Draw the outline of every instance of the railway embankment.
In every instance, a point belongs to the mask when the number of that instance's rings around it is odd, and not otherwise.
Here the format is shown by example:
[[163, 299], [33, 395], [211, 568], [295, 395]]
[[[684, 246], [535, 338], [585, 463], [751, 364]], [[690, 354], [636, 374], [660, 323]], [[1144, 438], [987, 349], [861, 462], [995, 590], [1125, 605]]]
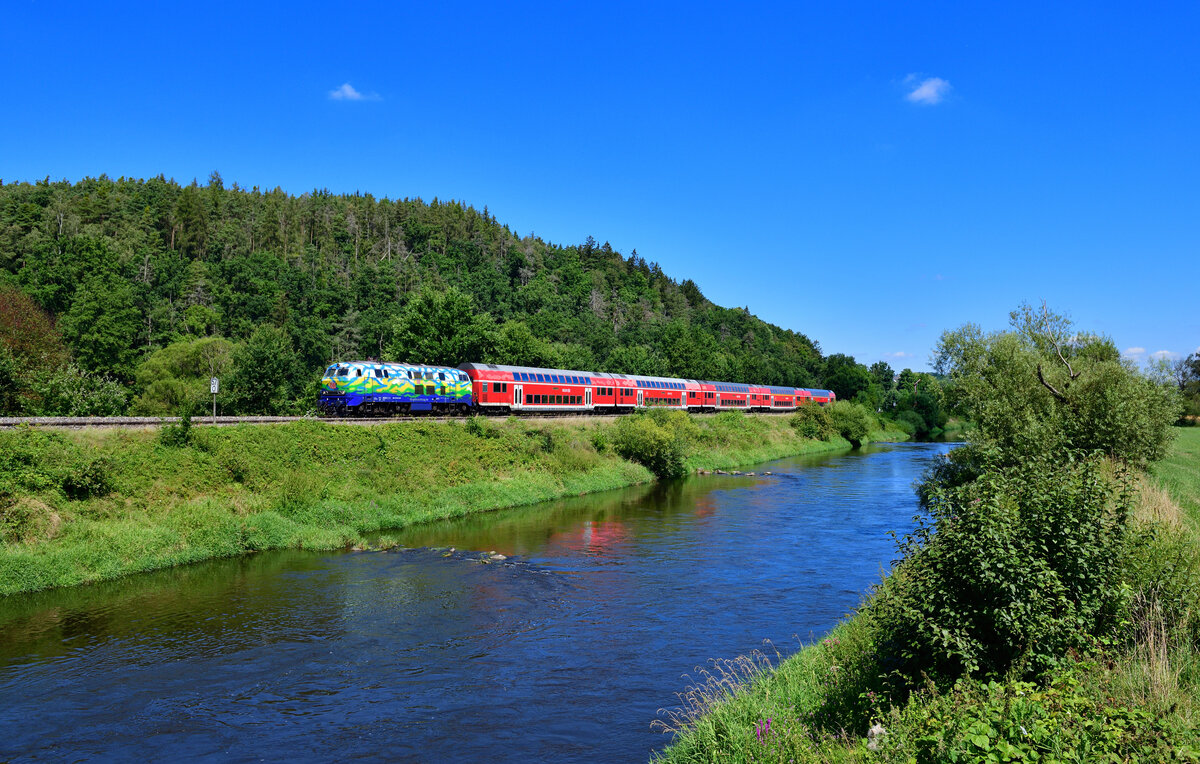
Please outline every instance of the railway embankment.
[[[88, 583], [172, 566], [278, 548], [335, 549], [361, 545], [366, 535], [419, 523], [631, 485], [655, 479], [653, 456], [661, 451], [681, 462], [683, 471], [732, 467], [796, 454], [848, 448], [851, 444], [840, 436], [804, 437], [789, 415], [748, 416], [735, 412], [704, 418], [653, 412], [642, 427], [630, 429], [628, 421], [486, 420], [386, 423], [371, 427], [346, 427], [315, 421], [221, 427], [56, 430], [25, 427], [0, 432], [0, 596]], [[901, 440], [905, 434], [876, 429], [866, 439]]]

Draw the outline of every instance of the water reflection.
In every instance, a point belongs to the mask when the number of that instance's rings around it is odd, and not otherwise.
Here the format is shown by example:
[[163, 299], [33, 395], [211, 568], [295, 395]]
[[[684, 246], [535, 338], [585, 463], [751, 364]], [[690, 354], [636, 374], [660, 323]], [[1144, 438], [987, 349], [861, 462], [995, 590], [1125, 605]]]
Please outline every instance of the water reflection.
[[[658, 708], [671, 704], [684, 674], [711, 657], [731, 657], [758, 647], [766, 637], [783, 646], [828, 629], [879, 576], [895, 548], [886, 531], [907, 529], [915, 507], [910, 486], [928, 460], [948, 447], [924, 444], [881, 449], [874, 453], [792, 459], [771, 464], [772, 477], [707, 476], [413, 528], [398, 535], [409, 550], [329, 554], [278, 551], [0, 603], [0, 759], [153, 756], [322, 759], [358, 755], [406, 760], [641, 761], [668, 741], [648, 728]], [[510, 559], [483, 563], [479, 552], [493, 550]]]

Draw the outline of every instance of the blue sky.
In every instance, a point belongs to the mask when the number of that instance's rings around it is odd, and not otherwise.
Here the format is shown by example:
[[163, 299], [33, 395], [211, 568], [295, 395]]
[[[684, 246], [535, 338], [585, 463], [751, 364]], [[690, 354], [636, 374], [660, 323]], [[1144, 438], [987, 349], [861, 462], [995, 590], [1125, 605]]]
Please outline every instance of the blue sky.
[[1020, 301], [1045, 301], [1143, 359], [1159, 351], [1182, 356], [1200, 349], [1200, 11], [1195, 3], [1054, 8], [1043, 4], [768, 4], [642, 3], [259, 5], [248, 3], [189, 6], [9, 2], [0, 34], [0, 176], [4, 181], [164, 174], [185, 183], [218, 169], [227, 184], [461, 200], [489, 211], [515, 229], [558, 243], [581, 243], [589, 234], [627, 254], [634, 249], [679, 280], [690, 278], [718, 305], [740, 306], [862, 361], [923, 368], [941, 331], [969, 321], [1000, 329]]

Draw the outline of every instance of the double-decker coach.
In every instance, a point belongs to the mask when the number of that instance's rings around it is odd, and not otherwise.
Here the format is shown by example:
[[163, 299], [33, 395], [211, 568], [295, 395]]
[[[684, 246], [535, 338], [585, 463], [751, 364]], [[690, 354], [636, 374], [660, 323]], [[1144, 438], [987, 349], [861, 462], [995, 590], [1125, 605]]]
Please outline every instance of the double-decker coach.
[[596, 386], [593, 373], [584, 371], [474, 363], [465, 363], [457, 367], [470, 377], [478, 408], [482, 411], [499, 413], [516, 412], [551, 412], [558, 413], [591, 411], [593, 406], [593, 393]]
[[807, 394], [812, 402], [824, 405], [834, 402], [836, 400], [836, 396], [834, 392], [830, 390], [812, 389], [797, 389]]
[[770, 395], [770, 410], [777, 411], [792, 411], [803, 402], [798, 390], [795, 388], [776, 386], [768, 386], [768, 390]]

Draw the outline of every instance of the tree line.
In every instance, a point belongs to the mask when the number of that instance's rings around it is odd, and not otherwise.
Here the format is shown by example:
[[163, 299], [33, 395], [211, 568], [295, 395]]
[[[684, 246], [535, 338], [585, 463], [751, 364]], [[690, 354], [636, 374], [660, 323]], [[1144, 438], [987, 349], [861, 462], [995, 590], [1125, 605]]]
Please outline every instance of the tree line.
[[318, 190], [300, 195], [229, 185], [215, 171], [204, 185], [165, 179], [97, 178], [0, 184], [0, 408], [5, 414], [174, 413], [178, 406], [205, 397], [208, 375], [223, 376], [221, 409], [228, 413], [284, 413], [311, 409], [319, 370], [332, 360], [356, 357], [455, 364], [468, 360], [834, 389], [840, 398], [921, 411], [916, 401], [936, 384], [909, 384], [841, 355], [824, 356], [818, 343], [803, 334], [764, 322], [744, 308], [725, 308], [711, 303], [692, 280], [677, 281], [633, 251], [627, 256], [590, 237], [579, 245], [560, 245], [514, 231], [483, 210], [455, 201], [396, 200]]

